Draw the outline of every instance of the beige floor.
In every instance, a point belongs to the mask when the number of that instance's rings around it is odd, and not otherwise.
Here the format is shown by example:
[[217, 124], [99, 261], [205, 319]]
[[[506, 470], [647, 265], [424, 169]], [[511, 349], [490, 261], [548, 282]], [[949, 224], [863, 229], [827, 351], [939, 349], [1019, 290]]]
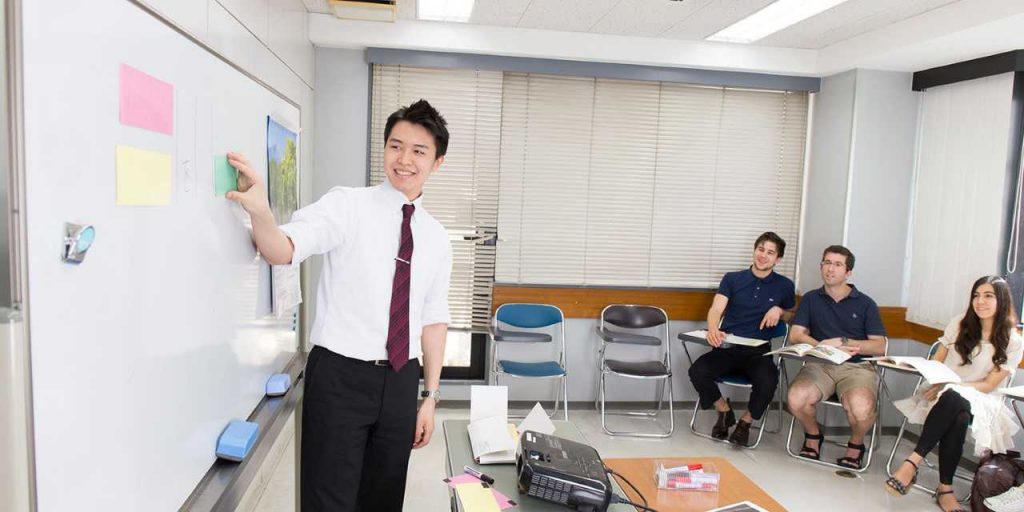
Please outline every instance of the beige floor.
[[[932, 511], [938, 509], [924, 492], [914, 491], [904, 498], [892, 498], [882, 488], [885, 477], [884, 465], [892, 445], [892, 437], [883, 438], [870, 470], [853, 478], [840, 477], [833, 469], [804, 462], [789, 457], [784, 450], [785, 434], [767, 434], [758, 450], [739, 450], [692, 435], [688, 429], [689, 411], [676, 413], [676, 432], [671, 438], [657, 440], [612, 438], [602, 434], [598, 415], [593, 411], [571, 411], [570, 418], [580, 429], [588, 441], [605, 457], [680, 456], [724, 456], [784, 506], [793, 511]], [[420, 512], [447, 511], [449, 499], [446, 486], [443, 482], [445, 457], [443, 437], [437, 435], [427, 447], [414, 451], [410, 465], [405, 510]], [[283, 456], [255, 509], [260, 512], [291, 511], [295, 509], [294, 457]], [[443, 419], [468, 418], [468, 410], [439, 409], [437, 417], [438, 426]], [[826, 446], [825, 456], [838, 457], [841, 449], [835, 446]], [[935, 472], [925, 470], [921, 480], [935, 484]], [[701, 417], [709, 427], [714, 415], [705, 412]], [[906, 443], [899, 455], [904, 456], [912, 447]]]

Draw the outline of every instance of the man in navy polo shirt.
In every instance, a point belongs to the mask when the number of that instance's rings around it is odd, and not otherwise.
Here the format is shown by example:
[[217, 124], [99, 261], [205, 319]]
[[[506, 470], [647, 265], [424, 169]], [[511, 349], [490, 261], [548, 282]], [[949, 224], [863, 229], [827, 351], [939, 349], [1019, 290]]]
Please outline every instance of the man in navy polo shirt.
[[877, 376], [870, 363], [863, 361], [864, 356], [883, 355], [886, 344], [886, 335], [876, 302], [847, 282], [854, 267], [855, 257], [845, 246], [833, 245], [825, 249], [820, 266], [824, 286], [804, 295], [792, 323], [790, 338], [792, 343], [822, 344], [835, 347], [854, 356], [843, 364], [808, 362], [800, 371], [789, 390], [788, 403], [790, 411], [803, 425], [805, 436], [804, 444], [800, 452], [801, 457], [819, 460], [823, 437], [816, 419], [815, 408], [818, 402], [837, 394], [848, 416], [851, 432], [845, 455], [837, 460], [838, 465], [852, 469], [860, 469], [866, 448], [863, 444], [864, 437], [875, 420]]
[[[770, 350], [770, 343], [755, 347], [739, 345], [721, 347], [728, 334], [763, 340], [771, 340], [782, 315], [795, 305], [795, 290], [793, 281], [773, 271], [774, 266], [784, 255], [786, 242], [773, 232], [765, 232], [754, 243], [753, 262], [749, 269], [724, 274], [708, 314], [708, 341], [714, 348], [696, 360], [689, 370], [690, 377], [699, 395], [701, 408], [708, 409], [713, 406], [718, 412], [718, 419], [712, 430], [712, 436], [717, 439], [729, 438], [732, 443], [745, 446], [749, 443], [749, 430], [752, 422], [761, 418], [769, 406], [777, 386], [777, 369], [772, 359], [763, 355]], [[715, 379], [728, 374], [745, 375], [752, 384], [748, 408], [738, 423], [728, 401], [723, 399]], [[730, 437], [728, 430], [734, 423], [736, 427]]]

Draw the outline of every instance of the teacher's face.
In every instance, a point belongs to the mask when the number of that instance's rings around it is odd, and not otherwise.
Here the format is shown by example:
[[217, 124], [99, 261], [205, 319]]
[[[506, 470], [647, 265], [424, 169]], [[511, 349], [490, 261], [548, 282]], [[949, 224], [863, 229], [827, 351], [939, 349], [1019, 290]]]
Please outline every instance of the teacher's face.
[[445, 157], [436, 157], [436, 146], [432, 134], [424, 127], [405, 121], [399, 121], [393, 126], [385, 145], [384, 160], [385, 172], [389, 181], [394, 188], [404, 193], [409, 200], [414, 200], [420, 195], [429, 176], [438, 170]]

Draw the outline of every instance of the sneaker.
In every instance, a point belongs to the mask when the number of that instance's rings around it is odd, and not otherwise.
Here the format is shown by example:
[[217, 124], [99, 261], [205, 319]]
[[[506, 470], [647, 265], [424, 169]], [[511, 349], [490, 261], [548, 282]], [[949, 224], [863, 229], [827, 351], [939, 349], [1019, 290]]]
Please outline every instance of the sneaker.
[[984, 500], [984, 505], [995, 512], [1024, 512], [1024, 491], [1019, 487], [1012, 487], [1000, 495], [989, 497]]
[[729, 435], [729, 428], [736, 424], [735, 413], [731, 409], [726, 412], [718, 412], [718, 419], [712, 429], [711, 436], [715, 439], [725, 440]]
[[749, 438], [751, 423], [741, 420], [740, 420], [729, 438], [729, 442], [733, 444], [745, 447], [749, 445]]

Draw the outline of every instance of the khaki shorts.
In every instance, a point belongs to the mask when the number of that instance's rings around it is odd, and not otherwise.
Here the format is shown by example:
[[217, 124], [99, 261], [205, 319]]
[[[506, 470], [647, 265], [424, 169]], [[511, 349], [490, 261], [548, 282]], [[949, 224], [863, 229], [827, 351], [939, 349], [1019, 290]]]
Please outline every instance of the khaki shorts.
[[815, 386], [822, 394], [822, 400], [828, 400], [835, 392], [841, 398], [848, 392], [854, 389], [861, 388], [867, 389], [877, 400], [877, 375], [870, 362], [848, 363], [837, 365], [825, 363], [807, 362], [796, 377], [795, 381], [806, 380]]

